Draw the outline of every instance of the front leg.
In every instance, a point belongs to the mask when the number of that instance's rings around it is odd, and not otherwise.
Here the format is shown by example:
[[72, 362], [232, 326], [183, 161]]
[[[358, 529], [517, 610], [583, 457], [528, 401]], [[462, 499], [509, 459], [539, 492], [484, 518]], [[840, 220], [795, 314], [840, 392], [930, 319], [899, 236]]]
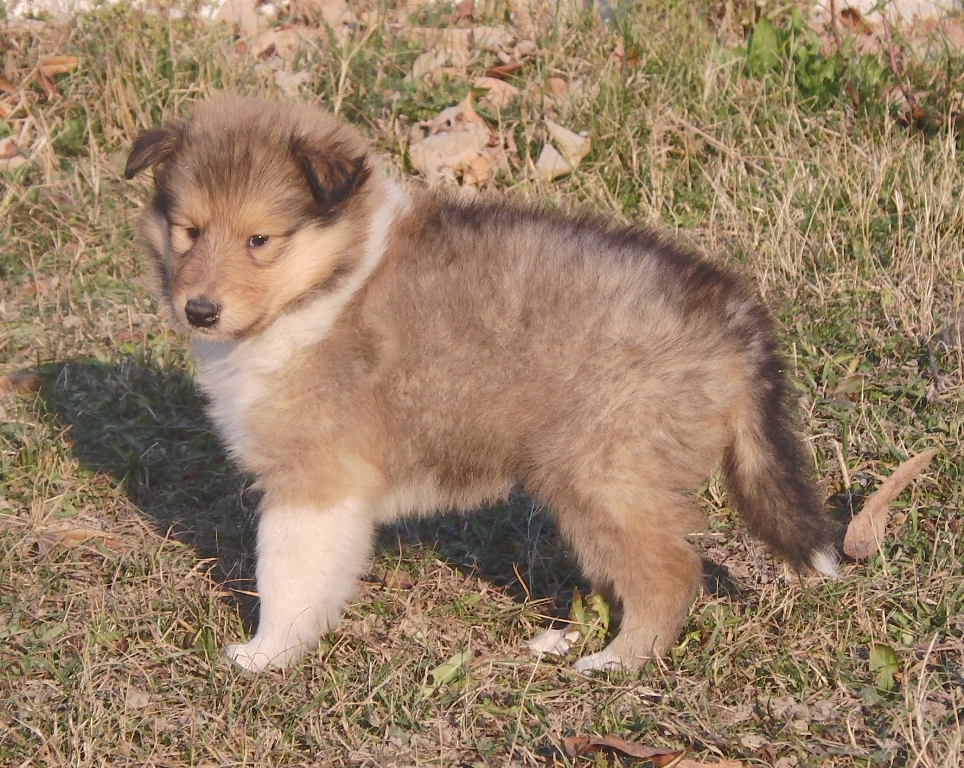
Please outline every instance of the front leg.
[[227, 646], [224, 654], [246, 669], [257, 672], [269, 667], [281, 668], [296, 662], [305, 651], [317, 643], [322, 634], [335, 627], [361, 576], [368, 567], [374, 527], [368, 508], [359, 499], [350, 499], [327, 509], [316, 509], [309, 506], [276, 506], [269, 504], [262, 509], [258, 528], [256, 578], [260, 601], [260, 619], [257, 632], [247, 643]]

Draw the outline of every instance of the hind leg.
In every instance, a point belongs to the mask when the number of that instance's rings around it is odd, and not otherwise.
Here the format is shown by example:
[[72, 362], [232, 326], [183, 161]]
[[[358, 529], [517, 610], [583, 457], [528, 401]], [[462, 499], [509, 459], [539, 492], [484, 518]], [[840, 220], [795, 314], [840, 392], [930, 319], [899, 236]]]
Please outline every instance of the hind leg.
[[638, 667], [648, 659], [663, 653], [675, 642], [685, 620], [690, 602], [700, 583], [701, 561], [684, 537], [698, 528], [699, 514], [690, 501], [678, 494], [638, 489], [598, 492], [578, 503], [559, 504], [556, 511], [561, 528], [573, 547], [585, 574], [597, 588], [615, 598], [621, 617], [620, 632], [603, 651], [579, 659], [574, 666], [577, 671], [586, 672], [605, 669]]

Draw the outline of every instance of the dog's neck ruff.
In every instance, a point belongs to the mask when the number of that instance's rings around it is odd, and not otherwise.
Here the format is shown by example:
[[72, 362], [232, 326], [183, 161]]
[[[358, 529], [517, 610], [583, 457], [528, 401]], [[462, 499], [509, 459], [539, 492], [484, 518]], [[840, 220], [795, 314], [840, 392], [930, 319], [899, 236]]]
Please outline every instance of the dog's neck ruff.
[[369, 220], [367, 239], [359, 266], [344, 282], [338, 290], [320, 297], [290, 313], [282, 315], [257, 336], [240, 341], [214, 341], [198, 340], [192, 343], [192, 352], [199, 366], [199, 377], [203, 386], [207, 387], [206, 377], [223, 375], [219, 368], [230, 360], [242, 365], [251, 373], [270, 374], [280, 369], [299, 351], [323, 339], [350, 300], [365, 283], [379, 264], [384, 254], [392, 224], [408, 209], [410, 202], [402, 187], [395, 181], [386, 177], [384, 181], [384, 198]]

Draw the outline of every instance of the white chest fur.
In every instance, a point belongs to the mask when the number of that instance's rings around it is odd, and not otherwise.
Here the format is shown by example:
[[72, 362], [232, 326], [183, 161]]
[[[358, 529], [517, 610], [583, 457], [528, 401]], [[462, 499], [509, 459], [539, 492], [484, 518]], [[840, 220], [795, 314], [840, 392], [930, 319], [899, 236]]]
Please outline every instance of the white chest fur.
[[251, 434], [246, 424], [249, 411], [267, 392], [267, 380], [271, 373], [270, 356], [263, 348], [263, 339], [258, 339], [241, 343], [223, 342], [197, 342], [191, 347], [197, 363], [197, 382], [209, 400], [208, 413], [229, 453], [244, 465], [252, 459], [251, 453], [254, 447]]

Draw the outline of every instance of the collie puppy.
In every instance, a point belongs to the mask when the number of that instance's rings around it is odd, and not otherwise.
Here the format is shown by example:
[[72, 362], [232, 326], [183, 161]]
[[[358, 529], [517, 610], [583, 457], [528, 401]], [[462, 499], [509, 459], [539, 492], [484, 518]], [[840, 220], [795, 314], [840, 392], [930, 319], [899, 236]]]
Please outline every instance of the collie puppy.
[[550, 510], [594, 589], [610, 597], [621, 617], [619, 632], [605, 649], [576, 661], [578, 671], [635, 667], [674, 644], [701, 576], [701, 561], [686, 539], [702, 525], [691, 495], [721, 463], [728, 490], [751, 531], [796, 569], [835, 572], [832, 526], [812, 481], [809, 453], [791, 427], [786, 386], [769, 314], [746, 279], [650, 231], [585, 214], [574, 216], [506, 201], [458, 199], [438, 190], [406, 194], [386, 173], [359, 132], [311, 106], [226, 97], [198, 105], [190, 117], [146, 132], [134, 143], [126, 168], [127, 179], [151, 167], [157, 192], [139, 219], [139, 236], [156, 265], [174, 323], [189, 336], [209, 414], [232, 457], [263, 489], [257, 538], [256, 582], [261, 602], [258, 632], [246, 643], [227, 646], [225, 654], [249, 671], [290, 665], [336, 625], [369, 561], [375, 528], [402, 517], [476, 508], [496, 502], [517, 487]]

